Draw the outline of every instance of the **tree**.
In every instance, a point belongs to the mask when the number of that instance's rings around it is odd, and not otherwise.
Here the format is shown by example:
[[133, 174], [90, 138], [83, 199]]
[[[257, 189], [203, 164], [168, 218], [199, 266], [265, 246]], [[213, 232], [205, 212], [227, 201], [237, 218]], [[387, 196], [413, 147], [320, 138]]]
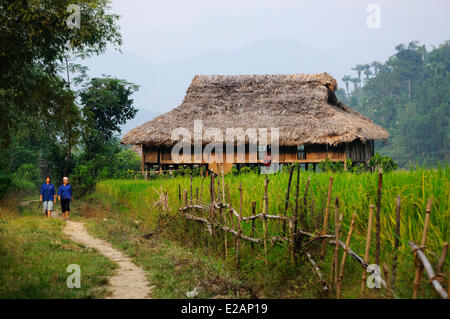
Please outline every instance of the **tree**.
[[350, 83], [352, 78], [350, 77], [352, 76], [346, 75], [342, 78], [342, 80], [345, 84], [346, 86], [346, 90], [348, 96], [349, 94], [349, 81]]
[[363, 65], [359, 64], [356, 65], [356, 66], [352, 68], [352, 70], [356, 71], [358, 75], [358, 79], [361, 86], [362, 77], [361, 79], [361, 73], [362, 73], [364, 69]]
[[54, 119], [53, 109], [59, 106], [54, 103], [48, 103], [49, 98], [44, 93], [57, 91], [61, 94], [64, 86], [64, 81], [54, 80], [59, 77], [57, 72], [58, 66], [66, 53], [71, 52], [85, 56], [104, 52], [108, 44], [118, 47], [121, 43], [121, 38], [117, 24], [118, 16], [107, 12], [109, 7], [109, 0], [85, 0], [79, 2], [81, 18], [81, 28], [67, 28], [66, 21], [71, 13], [65, 12], [73, 1], [67, 0], [25, 0], [21, 1], [7, 0], [0, 0], [0, 110], [3, 118], [0, 124], [0, 147], [6, 148], [9, 144], [15, 129], [21, 118], [31, 113], [45, 121], [50, 121]]
[[137, 110], [133, 105], [133, 99], [131, 99], [131, 95], [138, 90], [138, 86], [127, 81], [108, 77], [103, 78], [94, 78], [84, 85], [84, 89], [80, 93], [80, 97], [83, 108], [83, 113], [86, 123], [83, 139], [87, 159], [93, 158], [102, 148], [104, 144], [110, 142], [114, 135], [121, 132], [120, 126], [124, 124], [135, 116]]

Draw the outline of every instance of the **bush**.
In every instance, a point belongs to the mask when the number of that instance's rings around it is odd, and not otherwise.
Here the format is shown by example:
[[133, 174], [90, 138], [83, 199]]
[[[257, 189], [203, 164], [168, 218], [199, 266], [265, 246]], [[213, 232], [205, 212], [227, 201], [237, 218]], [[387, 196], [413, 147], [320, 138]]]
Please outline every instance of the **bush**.
[[397, 169], [398, 167], [397, 163], [394, 162], [391, 158], [387, 156], [383, 157], [377, 152], [371, 159], [369, 162], [369, 167], [376, 170], [380, 168], [381, 167], [382, 168], [384, 172], [389, 172]]
[[18, 178], [32, 183], [36, 185], [37, 186], [43, 183], [43, 179], [41, 175], [41, 170], [36, 165], [32, 164], [23, 164], [23, 165], [19, 167], [14, 175]]

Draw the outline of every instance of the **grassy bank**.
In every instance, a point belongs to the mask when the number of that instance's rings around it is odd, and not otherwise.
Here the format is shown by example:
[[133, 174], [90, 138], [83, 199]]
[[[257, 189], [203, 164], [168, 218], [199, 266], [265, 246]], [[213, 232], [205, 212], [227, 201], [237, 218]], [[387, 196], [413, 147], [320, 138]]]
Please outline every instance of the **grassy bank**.
[[[423, 226], [427, 198], [433, 196], [431, 220], [427, 244], [427, 254], [434, 265], [438, 261], [443, 243], [448, 241], [449, 213], [449, 169], [446, 167], [435, 170], [418, 169], [413, 171], [400, 171], [384, 174], [381, 210], [381, 261], [392, 266], [395, 220], [395, 196], [400, 195], [402, 199], [400, 245], [398, 251], [397, 282], [396, 292], [400, 297], [411, 298], [414, 274], [413, 256], [407, 243], [410, 239], [419, 243]], [[304, 217], [302, 228], [313, 231], [321, 227], [326, 199], [329, 177], [334, 177], [332, 198], [339, 197], [340, 209], [344, 212], [343, 227], [344, 236], [348, 232], [352, 211], [357, 210], [357, 219], [350, 247], [363, 256], [369, 204], [375, 204], [377, 196], [377, 174], [323, 173], [313, 173], [302, 171], [300, 175], [300, 210]], [[93, 198], [102, 205], [105, 211], [114, 211], [122, 219], [139, 223], [138, 227], [142, 234], [153, 232], [160, 223], [160, 209], [153, 206], [159, 198], [158, 192], [162, 188], [169, 193], [170, 215], [174, 215], [180, 204], [178, 198], [178, 187], [190, 191], [190, 179], [179, 177], [146, 181], [112, 180], [99, 183]], [[241, 269], [237, 274], [238, 278], [258, 292], [258, 296], [275, 297], [317, 297], [317, 284], [305, 261], [300, 259], [296, 266], [288, 265], [284, 247], [275, 246], [270, 249], [268, 269], [264, 264], [261, 249], [253, 251], [245, 247], [242, 251]], [[243, 215], [251, 215], [251, 201], [256, 200], [258, 213], [262, 211], [264, 176], [253, 174], [236, 176], [231, 175], [225, 176], [225, 183], [229, 185], [232, 202], [236, 208], [239, 202], [238, 186], [242, 182], [243, 194]], [[167, 241], [190, 245], [196, 249], [206, 249], [205, 254], [216, 258], [223, 259], [222, 249], [213, 243], [205, 247], [206, 237], [201, 226], [192, 224], [186, 228], [182, 220], [173, 219], [164, 234]], [[269, 176], [269, 214], [283, 214], [288, 173]], [[359, 291], [362, 269], [353, 259], [347, 259], [343, 296], [349, 298], [360, 297]], [[193, 197], [197, 190], [204, 201], [209, 201], [209, 179], [204, 179], [202, 192], [202, 179], [197, 177], [193, 179]], [[318, 262], [327, 279], [332, 252], [329, 247], [326, 259]], [[437, 297], [430, 285], [424, 281], [421, 291], [421, 297], [427, 298]], [[291, 192], [288, 216], [293, 214], [296, 178], [294, 174]], [[231, 246], [229, 258], [223, 262], [229, 270], [234, 269], [234, 252]], [[302, 205], [307, 176], [311, 176], [306, 208]], [[317, 260], [319, 248], [314, 243], [309, 249]], [[373, 239], [369, 263], [373, 263], [375, 247]], [[271, 234], [276, 234], [280, 227], [272, 225]], [[384, 297], [379, 293], [370, 293], [370, 297]], [[330, 220], [333, 221], [334, 204], [332, 203]], [[243, 232], [249, 234], [250, 227], [246, 226]], [[443, 269], [448, 269], [448, 258]]]
[[[48, 219], [43, 217], [42, 211], [36, 209], [35, 205], [24, 208], [18, 207], [14, 201], [3, 202], [0, 208], [0, 298], [100, 298], [105, 296], [106, 292], [105, 286], [110, 275], [116, 266], [105, 257], [92, 250], [67, 240], [63, 234], [64, 221], [54, 218]], [[66, 284], [67, 277], [71, 274], [65, 271], [70, 264], [79, 264], [81, 271], [81, 288], [69, 289]]]

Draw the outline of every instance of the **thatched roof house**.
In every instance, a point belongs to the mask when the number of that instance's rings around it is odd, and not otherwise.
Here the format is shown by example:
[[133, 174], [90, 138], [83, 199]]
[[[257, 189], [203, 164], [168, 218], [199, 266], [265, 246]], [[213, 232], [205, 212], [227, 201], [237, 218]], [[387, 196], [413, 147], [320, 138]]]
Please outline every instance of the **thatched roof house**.
[[[298, 146], [304, 145], [307, 150], [304, 158], [285, 157], [286, 161], [300, 160], [308, 162], [321, 161], [323, 157], [311, 156], [308, 161], [308, 154], [316, 153], [323, 149], [328, 158], [330, 148], [345, 153], [343, 157], [365, 162], [373, 151], [373, 140], [388, 139], [387, 131], [370, 120], [337, 100], [335, 93], [337, 86], [336, 80], [326, 73], [321, 74], [261, 75], [241, 75], [233, 76], [199, 75], [195, 76], [181, 105], [170, 111], [128, 132], [120, 141], [125, 144], [143, 145], [144, 154], [142, 163], [155, 163], [155, 157], [150, 155], [147, 161], [145, 153], [158, 149], [157, 163], [164, 164], [163, 150], [175, 144], [171, 139], [171, 131], [178, 127], [184, 127], [193, 132], [194, 120], [202, 119], [204, 131], [209, 127], [219, 128], [224, 131], [228, 128], [238, 127], [243, 128], [279, 128], [279, 141], [281, 157], [284, 149], [296, 154]], [[352, 150], [344, 145], [362, 145], [364, 153], [357, 157], [351, 155]], [[343, 156], [337, 156], [334, 160], [342, 160]], [[211, 141], [203, 140], [204, 144]]]

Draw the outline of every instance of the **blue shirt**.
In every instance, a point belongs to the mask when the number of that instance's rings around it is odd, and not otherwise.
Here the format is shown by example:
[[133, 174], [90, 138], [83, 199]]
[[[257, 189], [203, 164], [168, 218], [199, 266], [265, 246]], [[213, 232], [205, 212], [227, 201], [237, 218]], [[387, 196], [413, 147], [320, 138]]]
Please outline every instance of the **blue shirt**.
[[72, 188], [70, 184], [65, 185], [61, 185], [58, 189], [58, 195], [61, 196], [61, 199], [71, 199], [72, 193]]
[[43, 198], [43, 201], [53, 201], [54, 199], [55, 192], [55, 188], [53, 184], [52, 183], [46, 184], [48, 183], [43, 183], [43, 185], [41, 187], [40, 195], [41, 194]]

